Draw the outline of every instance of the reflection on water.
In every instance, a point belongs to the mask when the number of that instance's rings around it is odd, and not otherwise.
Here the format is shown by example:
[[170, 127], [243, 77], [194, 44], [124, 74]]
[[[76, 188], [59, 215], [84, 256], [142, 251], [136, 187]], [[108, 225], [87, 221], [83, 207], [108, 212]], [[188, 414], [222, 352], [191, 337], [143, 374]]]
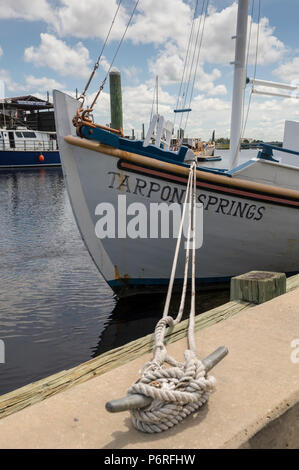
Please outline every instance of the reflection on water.
[[61, 169], [28, 170], [0, 173], [0, 314], [0, 338], [5, 341], [6, 353], [6, 364], [0, 364], [0, 394], [63, 369], [71, 367], [90, 358], [92, 348], [104, 328], [115, 304], [115, 300], [110, 289], [105, 283], [94, 266], [82, 242], [75, 223], [65, 189]]
[[[73, 218], [65, 187], [61, 170], [56, 169], [36, 169], [0, 172], [0, 339], [5, 340], [6, 364], [0, 364], [0, 394], [4, 393], [62, 370], [70, 368], [108, 350], [151, 332], [162, 313], [164, 296], [137, 299], [117, 302], [112, 292], [96, 269], [84, 246]], [[227, 291], [216, 294], [200, 294], [197, 313], [207, 310], [211, 305], [217, 305], [227, 301]], [[173, 314], [177, 305], [173, 304]]]
[[[165, 300], [165, 295], [161, 294], [140, 296], [134, 298], [122, 299], [117, 302], [114, 310], [110, 318], [109, 324], [100, 337], [98, 344], [93, 351], [93, 358], [105, 352], [130, 342], [140, 337], [153, 333], [156, 324], [162, 316]], [[196, 298], [196, 313], [197, 315], [219, 305], [221, 305], [229, 301], [229, 290], [220, 290], [222, 291], [206, 292], [200, 292]], [[180, 301], [180, 294], [175, 294], [171, 302], [170, 307], [169, 314], [175, 317], [178, 313]], [[188, 318], [190, 310], [190, 298], [187, 298], [184, 312], [183, 319]]]

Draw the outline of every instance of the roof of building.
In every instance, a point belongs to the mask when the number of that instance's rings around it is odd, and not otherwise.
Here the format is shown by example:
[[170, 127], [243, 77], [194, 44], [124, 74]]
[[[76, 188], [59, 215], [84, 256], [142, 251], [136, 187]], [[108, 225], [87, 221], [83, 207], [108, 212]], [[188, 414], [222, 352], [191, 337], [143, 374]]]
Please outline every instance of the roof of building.
[[6, 98], [3, 100], [5, 105], [8, 107], [10, 107], [27, 110], [29, 109], [33, 110], [42, 109], [49, 109], [53, 108], [53, 104], [38, 97], [36, 97], [32, 95], [25, 95], [27, 96], [23, 96]]

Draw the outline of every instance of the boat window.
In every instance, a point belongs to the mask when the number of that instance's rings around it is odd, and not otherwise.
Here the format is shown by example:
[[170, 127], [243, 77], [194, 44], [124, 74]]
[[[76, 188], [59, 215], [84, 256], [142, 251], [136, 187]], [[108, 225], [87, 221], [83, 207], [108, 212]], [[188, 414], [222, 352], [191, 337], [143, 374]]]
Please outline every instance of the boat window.
[[15, 132], [16, 137], [20, 138], [24, 137], [23, 136], [21, 132]]
[[36, 134], [33, 132], [25, 131], [27, 132], [23, 132], [23, 136], [26, 138], [36, 138]]

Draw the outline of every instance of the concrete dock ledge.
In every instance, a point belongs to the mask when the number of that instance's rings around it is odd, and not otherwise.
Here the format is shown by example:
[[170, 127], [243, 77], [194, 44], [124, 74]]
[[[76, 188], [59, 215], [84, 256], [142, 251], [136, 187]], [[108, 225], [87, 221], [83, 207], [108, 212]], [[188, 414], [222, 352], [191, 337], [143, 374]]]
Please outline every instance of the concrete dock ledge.
[[[152, 357], [149, 353], [121, 366], [5, 418], [0, 421], [0, 448], [52, 448], [155, 449], [250, 448], [299, 448], [299, 350], [295, 350], [299, 341], [299, 288], [260, 305], [247, 309], [228, 319], [197, 332], [196, 336], [200, 357], [205, 357], [223, 343], [229, 348], [229, 355], [212, 371], [217, 381], [217, 390], [199, 412], [189, 417], [171, 430], [155, 435], [142, 434], [132, 427], [129, 413], [109, 414], [105, 409], [106, 402], [124, 395], [127, 389], [138, 377], [138, 372], [142, 365]], [[182, 339], [167, 346], [171, 355], [180, 360], [186, 347], [186, 340]]]

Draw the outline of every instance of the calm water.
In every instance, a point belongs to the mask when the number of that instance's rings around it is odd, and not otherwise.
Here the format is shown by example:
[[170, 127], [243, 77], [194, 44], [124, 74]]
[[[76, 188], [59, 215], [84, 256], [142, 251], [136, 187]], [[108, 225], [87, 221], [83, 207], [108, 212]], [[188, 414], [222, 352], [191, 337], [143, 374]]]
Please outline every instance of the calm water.
[[[100, 354], [151, 332], [162, 313], [164, 296], [159, 296], [128, 301], [118, 301], [95, 268], [84, 246], [73, 218], [65, 187], [61, 170], [57, 169], [44, 169], [5, 171], [0, 172], [0, 309], [0, 339], [5, 341], [6, 363], [0, 365], [0, 394], [4, 393], [49, 375], [74, 366]], [[228, 291], [215, 294], [205, 293], [198, 296], [198, 313], [228, 301]], [[178, 302], [176, 299], [171, 309], [174, 314]]]

